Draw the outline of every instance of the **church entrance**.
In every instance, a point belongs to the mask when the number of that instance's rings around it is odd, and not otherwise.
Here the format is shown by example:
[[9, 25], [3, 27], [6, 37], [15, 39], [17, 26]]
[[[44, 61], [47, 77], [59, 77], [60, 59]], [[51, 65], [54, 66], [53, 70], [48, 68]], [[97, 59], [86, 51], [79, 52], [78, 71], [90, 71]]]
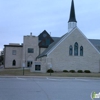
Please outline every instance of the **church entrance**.
[[40, 71], [41, 69], [41, 65], [35, 65], [35, 71]]
[[27, 67], [32, 67], [33, 62], [31, 61], [27, 61]]

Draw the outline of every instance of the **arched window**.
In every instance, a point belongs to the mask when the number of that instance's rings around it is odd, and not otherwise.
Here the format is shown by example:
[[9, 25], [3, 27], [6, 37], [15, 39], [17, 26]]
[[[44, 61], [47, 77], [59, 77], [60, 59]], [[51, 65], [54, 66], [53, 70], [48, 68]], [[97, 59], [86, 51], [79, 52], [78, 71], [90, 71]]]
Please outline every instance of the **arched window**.
[[12, 62], [13, 67], [14, 66], [16, 66], [16, 61], [14, 59]]
[[83, 46], [81, 46], [80, 49], [80, 56], [83, 56]]
[[74, 45], [74, 55], [77, 56], [78, 56], [78, 45], [77, 41]]
[[69, 50], [69, 55], [72, 56], [73, 54], [73, 49], [72, 45], [70, 45]]

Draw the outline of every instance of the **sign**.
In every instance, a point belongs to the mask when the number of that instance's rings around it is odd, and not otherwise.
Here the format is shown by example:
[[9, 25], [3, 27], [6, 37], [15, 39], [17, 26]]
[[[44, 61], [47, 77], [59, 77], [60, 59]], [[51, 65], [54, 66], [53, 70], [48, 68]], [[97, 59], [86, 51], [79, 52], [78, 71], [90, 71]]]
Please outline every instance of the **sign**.
[[23, 63], [22, 65], [23, 69], [25, 67], [25, 63]]

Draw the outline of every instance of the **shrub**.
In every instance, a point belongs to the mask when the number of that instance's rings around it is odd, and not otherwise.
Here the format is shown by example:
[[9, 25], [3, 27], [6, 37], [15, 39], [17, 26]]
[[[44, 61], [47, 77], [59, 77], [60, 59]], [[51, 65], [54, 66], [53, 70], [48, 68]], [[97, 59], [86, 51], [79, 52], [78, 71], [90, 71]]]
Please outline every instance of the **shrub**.
[[68, 72], [68, 70], [63, 70], [63, 72]]
[[91, 73], [90, 70], [86, 70], [83, 72], [87, 73]]
[[83, 73], [83, 71], [81, 70], [76, 71], [79, 73]]
[[47, 73], [53, 73], [55, 72], [51, 69], [49, 69], [48, 68]]
[[71, 70], [68, 72], [75, 73], [75, 70]]

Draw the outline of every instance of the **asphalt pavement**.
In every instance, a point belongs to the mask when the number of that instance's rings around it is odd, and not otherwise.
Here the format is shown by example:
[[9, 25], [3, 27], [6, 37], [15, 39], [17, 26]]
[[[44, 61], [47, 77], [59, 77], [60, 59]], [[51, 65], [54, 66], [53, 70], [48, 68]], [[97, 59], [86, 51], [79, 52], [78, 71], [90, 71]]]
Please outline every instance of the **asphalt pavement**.
[[[100, 79], [90, 78], [65, 78], [47, 77], [19, 77], [15, 76], [17, 77], [1, 77], [0, 80], [0, 100], [91, 100], [90, 96], [92, 91], [93, 92], [99, 93], [100, 91]], [[99, 98], [98, 100], [100, 100]]]

